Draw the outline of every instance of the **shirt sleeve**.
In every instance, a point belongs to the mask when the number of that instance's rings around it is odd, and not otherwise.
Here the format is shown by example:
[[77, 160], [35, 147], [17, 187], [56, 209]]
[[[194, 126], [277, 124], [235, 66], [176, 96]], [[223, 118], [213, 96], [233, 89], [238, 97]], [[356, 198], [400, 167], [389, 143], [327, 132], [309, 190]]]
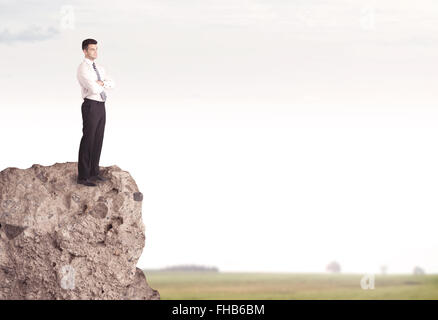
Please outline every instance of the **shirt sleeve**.
[[106, 71], [102, 66], [101, 68], [103, 75], [103, 79], [105, 80], [102, 80], [104, 84], [103, 88], [104, 87], [106, 89], [113, 88], [115, 87], [115, 83], [112, 77], [106, 73]]
[[83, 64], [81, 64], [78, 69], [77, 76], [79, 82], [81, 86], [85, 87], [87, 90], [93, 94], [99, 94], [104, 90], [102, 86], [98, 84], [90, 74], [89, 70], [87, 70], [86, 66]]

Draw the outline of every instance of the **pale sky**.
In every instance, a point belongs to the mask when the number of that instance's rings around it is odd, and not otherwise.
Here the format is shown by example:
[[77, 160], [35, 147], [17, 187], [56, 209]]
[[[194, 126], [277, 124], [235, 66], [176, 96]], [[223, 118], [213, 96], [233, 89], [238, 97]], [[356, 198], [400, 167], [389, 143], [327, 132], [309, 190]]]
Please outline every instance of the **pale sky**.
[[29, 168], [33, 164], [51, 165], [56, 162], [77, 161], [82, 128], [80, 89], [76, 77], [76, 69], [83, 58], [81, 43], [86, 37], [98, 40], [99, 56], [97, 60], [115, 79], [117, 87], [108, 93], [106, 126], [100, 166], [117, 165], [132, 174], [144, 196], [143, 215], [146, 231], [146, 244], [138, 267], [156, 268], [178, 264], [199, 264], [215, 266], [224, 271], [324, 272], [327, 263], [336, 259], [345, 272], [378, 273], [381, 265], [387, 265], [389, 273], [410, 273], [417, 264], [428, 273], [438, 273], [438, 202], [438, 158], [437, 65], [438, 3], [432, 0], [406, 1], [318, 1], [254, 0], [124, 1], [91, 1], [0, 1], [0, 67], [2, 156], [0, 160], [0, 170], [9, 167]]

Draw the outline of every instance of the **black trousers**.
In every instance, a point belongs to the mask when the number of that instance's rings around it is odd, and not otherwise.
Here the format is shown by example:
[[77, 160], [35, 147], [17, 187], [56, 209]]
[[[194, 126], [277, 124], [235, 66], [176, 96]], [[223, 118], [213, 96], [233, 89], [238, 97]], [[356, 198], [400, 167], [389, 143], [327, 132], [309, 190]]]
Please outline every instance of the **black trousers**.
[[85, 98], [82, 104], [83, 134], [80, 143], [78, 162], [78, 179], [86, 179], [99, 174], [99, 163], [103, 140], [106, 119], [105, 102], [97, 101]]

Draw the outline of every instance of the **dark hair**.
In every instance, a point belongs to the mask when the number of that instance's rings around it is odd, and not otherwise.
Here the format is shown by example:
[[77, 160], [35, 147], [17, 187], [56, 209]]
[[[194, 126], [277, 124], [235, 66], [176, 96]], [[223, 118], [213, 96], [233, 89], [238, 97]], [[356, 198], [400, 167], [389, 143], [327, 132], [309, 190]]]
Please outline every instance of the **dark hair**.
[[82, 50], [88, 49], [88, 45], [91, 44], [97, 44], [97, 41], [93, 39], [85, 39], [84, 41], [83, 39], [82, 46]]

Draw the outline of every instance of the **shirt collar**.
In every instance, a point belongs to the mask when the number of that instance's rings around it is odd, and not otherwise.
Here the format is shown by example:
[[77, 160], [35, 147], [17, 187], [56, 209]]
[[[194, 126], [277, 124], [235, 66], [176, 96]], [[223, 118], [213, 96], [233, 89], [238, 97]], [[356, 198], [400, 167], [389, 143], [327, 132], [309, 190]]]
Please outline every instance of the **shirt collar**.
[[85, 57], [84, 60], [86, 62], [90, 65], [92, 65], [94, 61], [91, 60]]

